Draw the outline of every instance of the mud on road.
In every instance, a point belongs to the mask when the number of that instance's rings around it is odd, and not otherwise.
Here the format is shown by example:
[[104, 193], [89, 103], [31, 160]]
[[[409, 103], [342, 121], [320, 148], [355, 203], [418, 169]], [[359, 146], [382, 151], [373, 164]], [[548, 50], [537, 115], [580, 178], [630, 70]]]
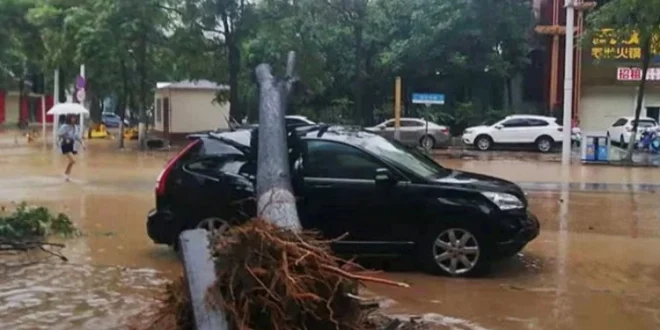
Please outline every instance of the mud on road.
[[[660, 215], [656, 187], [660, 189], [660, 171], [642, 168], [635, 169], [573, 166], [564, 171], [559, 164], [526, 159], [482, 161], [440, 159], [445, 166], [498, 176], [520, 183], [529, 194], [531, 209], [542, 221], [542, 234], [516, 258], [498, 264], [490, 277], [478, 279], [454, 279], [429, 276], [410, 271], [392, 269], [384, 276], [413, 284], [409, 290], [373, 285], [368, 290], [387, 299], [386, 309], [396, 315], [425, 314], [426, 319], [451, 329], [660, 329]], [[145, 233], [145, 215], [154, 204], [153, 191], [156, 177], [171, 154], [163, 152], [147, 153], [115, 150], [115, 143], [91, 141], [74, 168], [74, 182], [65, 183], [61, 174], [66, 161], [55, 151], [39, 147], [0, 143], [0, 206], [23, 200], [66, 212], [85, 233], [83, 237], [68, 241], [64, 252], [71, 260], [66, 265], [54, 260], [37, 262], [33, 256], [7, 259], [0, 264], [0, 329], [122, 329], [121, 323], [153, 302], [162, 282], [180, 275], [180, 264], [170, 248], [153, 245]]]

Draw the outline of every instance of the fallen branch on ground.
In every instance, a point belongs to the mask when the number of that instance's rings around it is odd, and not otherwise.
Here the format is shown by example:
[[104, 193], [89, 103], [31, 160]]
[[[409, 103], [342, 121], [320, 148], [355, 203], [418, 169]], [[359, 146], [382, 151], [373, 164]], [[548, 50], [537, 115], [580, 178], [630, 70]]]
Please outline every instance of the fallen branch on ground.
[[[25, 203], [19, 203], [11, 214], [0, 214], [0, 252], [25, 252], [38, 249], [52, 256], [56, 256], [63, 261], [68, 261], [68, 259], [58, 252], [54, 251], [53, 248], [60, 249], [64, 247], [64, 244], [46, 242], [46, 238], [51, 235], [57, 235], [65, 237], [71, 237], [80, 235], [79, 230], [75, 228], [69, 217], [62, 213], [54, 215], [45, 207], [33, 207], [29, 206]], [[5, 213], [5, 208], [2, 206], [1, 212]]]

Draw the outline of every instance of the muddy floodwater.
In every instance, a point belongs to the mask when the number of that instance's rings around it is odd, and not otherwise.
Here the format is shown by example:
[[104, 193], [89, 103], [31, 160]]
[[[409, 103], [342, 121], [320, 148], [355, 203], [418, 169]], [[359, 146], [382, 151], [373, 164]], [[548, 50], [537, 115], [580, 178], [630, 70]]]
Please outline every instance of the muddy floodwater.
[[[399, 315], [425, 314], [425, 318], [449, 329], [660, 329], [660, 204], [656, 190], [660, 190], [660, 169], [571, 166], [565, 170], [557, 163], [522, 158], [515, 160], [459, 160], [438, 158], [441, 163], [449, 167], [499, 176], [518, 183], [528, 192], [532, 211], [542, 220], [542, 234], [517, 257], [497, 264], [490, 277], [475, 279], [455, 279], [429, 276], [412, 271], [390, 267], [383, 276], [412, 284], [411, 288], [403, 289], [373, 285], [368, 288], [386, 299], [386, 310]], [[0, 205], [11, 206], [12, 202], [26, 201], [66, 212], [85, 233], [83, 237], [65, 241], [67, 245], [63, 252], [71, 260], [67, 263], [31, 255], [0, 258], [0, 329], [124, 329], [126, 320], [152, 303], [164, 283], [180, 274], [182, 266], [169, 248], [152, 244], [145, 232], [145, 216], [154, 204], [153, 191], [156, 177], [172, 153], [164, 152], [142, 153], [115, 150], [115, 141], [91, 141], [74, 168], [73, 182], [65, 183], [61, 173], [66, 162], [58, 153], [38, 145], [25, 145], [25, 140], [0, 132]]]

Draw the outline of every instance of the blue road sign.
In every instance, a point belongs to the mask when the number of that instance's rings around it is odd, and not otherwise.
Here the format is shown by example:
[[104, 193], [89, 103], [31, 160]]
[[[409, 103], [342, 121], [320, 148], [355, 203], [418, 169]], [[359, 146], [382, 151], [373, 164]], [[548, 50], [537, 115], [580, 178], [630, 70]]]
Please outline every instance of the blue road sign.
[[443, 94], [421, 93], [413, 93], [412, 98], [412, 103], [415, 104], [445, 104], [445, 95]]

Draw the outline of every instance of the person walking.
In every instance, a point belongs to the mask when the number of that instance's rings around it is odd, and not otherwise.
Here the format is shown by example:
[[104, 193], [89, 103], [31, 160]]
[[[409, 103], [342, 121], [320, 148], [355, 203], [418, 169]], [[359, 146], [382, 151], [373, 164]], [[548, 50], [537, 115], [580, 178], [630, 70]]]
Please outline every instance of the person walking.
[[68, 163], [65, 172], [65, 181], [70, 181], [70, 176], [72, 168], [76, 161], [75, 155], [77, 154], [76, 146], [76, 142], [79, 142], [81, 147], [84, 149], [85, 147], [79, 133], [79, 128], [77, 125], [75, 115], [68, 115], [64, 124], [60, 126], [57, 133], [62, 154], [67, 157]]

